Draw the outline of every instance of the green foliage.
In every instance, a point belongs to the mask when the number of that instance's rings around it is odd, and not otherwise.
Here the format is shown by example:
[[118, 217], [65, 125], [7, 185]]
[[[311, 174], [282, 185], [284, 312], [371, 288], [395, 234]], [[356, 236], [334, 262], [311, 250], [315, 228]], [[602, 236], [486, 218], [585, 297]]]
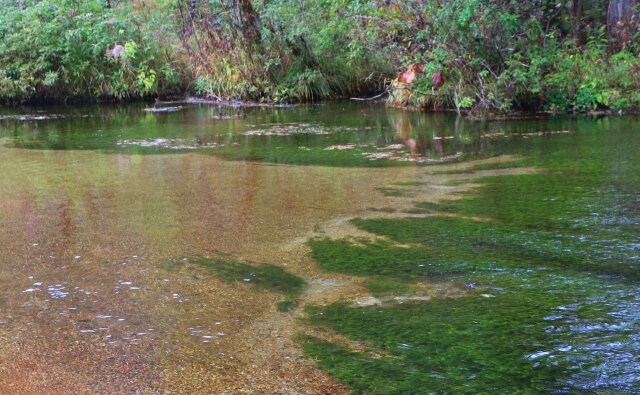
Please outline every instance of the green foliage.
[[43, 1], [23, 1], [21, 5], [5, 4], [0, 19], [0, 86], [0, 96], [12, 101], [21, 101], [35, 99], [58, 99], [75, 98], [92, 99], [110, 97], [123, 99], [138, 98], [170, 92], [178, 87], [177, 67], [173, 66], [154, 34], [149, 30], [152, 26], [135, 14], [131, 5], [122, 4], [112, 9], [106, 9], [102, 0], [79, 2], [64, 0], [47, 0]]
[[[572, 15], [569, 2], [498, 0], [415, 1], [403, 4], [395, 2], [347, 0], [251, 2], [255, 26], [244, 26], [247, 15], [230, 0], [198, 2], [193, 10], [190, 1], [115, 2], [110, 10], [102, 0], [82, 2], [67, 0], [28, 1], [3, 3], [0, 28], [0, 96], [13, 102], [34, 99], [137, 99], [183, 91], [223, 98], [282, 102], [307, 101], [350, 96], [386, 89], [399, 71], [414, 63], [422, 65], [410, 91], [390, 96], [391, 104], [431, 108], [449, 108], [476, 113], [521, 109], [558, 111], [631, 110], [640, 108], [639, 78], [640, 60], [633, 52], [637, 46], [632, 45], [624, 52], [609, 54], [605, 36], [606, 0], [582, 1], [582, 15]], [[434, 87], [432, 76], [437, 72], [443, 75], [442, 86]]]
[[[394, 72], [390, 56], [393, 50], [377, 40], [378, 28], [365, 19], [378, 13], [379, 9], [374, 3], [364, 6], [362, 2], [337, 0], [314, 2], [285, 1], [263, 3], [254, 2], [253, 6], [260, 19], [260, 42], [248, 43], [243, 35], [243, 30], [236, 22], [237, 12], [230, 2], [218, 1], [199, 5], [194, 15], [195, 33], [184, 38], [192, 63], [197, 64], [196, 91], [228, 98], [246, 98], [277, 101], [310, 101], [353, 94], [368, 88], [381, 88], [384, 77]], [[188, 6], [187, 2], [179, 2], [180, 18], [186, 18]], [[212, 25], [211, 20], [219, 22]]]
[[564, 53], [556, 68], [550, 72], [543, 90], [548, 96], [546, 107], [551, 110], [567, 110], [588, 111], [600, 109], [627, 110], [640, 108], [637, 92], [640, 87], [637, 76], [640, 71], [640, 60], [627, 52], [621, 52], [606, 59], [606, 41], [594, 41], [581, 50]]
[[[436, 103], [474, 112], [506, 111], [514, 109], [564, 111], [587, 111], [607, 109], [627, 110], [640, 108], [637, 98], [639, 65], [640, 60], [632, 54], [623, 52], [609, 56], [607, 39], [603, 36], [607, 1], [582, 1], [583, 13], [578, 17], [573, 17], [569, 8], [572, 2], [528, 2], [493, 0], [487, 1], [417, 2], [406, 7], [400, 18], [409, 21], [398, 38], [409, 46], [404, 52], [404, 64], [421, 63], [424, 69], [414, 84], [413, 104], [419, 107], [428, 107]], [[432, 89], [432, 76], [437, 70], [443, 73], [445, 84], [436, 91]]]

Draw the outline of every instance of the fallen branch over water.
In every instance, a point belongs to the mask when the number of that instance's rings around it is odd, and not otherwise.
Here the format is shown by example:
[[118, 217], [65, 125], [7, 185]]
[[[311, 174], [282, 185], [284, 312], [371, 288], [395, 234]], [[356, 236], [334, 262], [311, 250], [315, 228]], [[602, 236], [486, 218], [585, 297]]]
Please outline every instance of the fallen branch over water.
[[350, 100], [359, 101], [369, 101], [377, 99], [390, 92], [388, 91], [390, 90], [386, 90], [381, 93], [375, 96], [368, 98], [350, 98]]
[[401, 90], [405, 90], [416, 93], [426, 96], [438, 96], [438, 94], [431, 92], [424, 92], [416, 89], [403, 86], [399, 86], [388, 89], [377, 95], [369, 98], [350, 98], [350, 100], [359, 101], [368, 101], [375, 100], [383, 96], [383, 95], [391, 93], [392, 91]]
[[209, 94], [206, 98], [194, 97], [188, 97], [179, 103], [194, 104], [207, 104], [219, 106], [224, 107], [241, 107], [245, 108], [258, 107], [287, 108], [297, 107], [295, 104], [269, 103], [261, 103], [249, 101], [245, 101], [233, 100], [228, 101], [224, 100], [218, 96]]

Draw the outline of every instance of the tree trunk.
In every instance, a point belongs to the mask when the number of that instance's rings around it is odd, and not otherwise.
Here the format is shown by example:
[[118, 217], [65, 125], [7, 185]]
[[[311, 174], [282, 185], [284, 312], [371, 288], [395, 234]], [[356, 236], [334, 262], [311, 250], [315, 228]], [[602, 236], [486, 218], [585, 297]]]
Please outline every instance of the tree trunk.
[[571, 0], [570, 14], [572, 22], [572, 35], [577, 44], [581, 46], [581, 28], [583, 8], [583, 4], [582, 0]]
[[237, 3], [238, 14], [239, 16], [242, 34], [245, 40], [249, 43], [256, 43], [261, 40], [260, 27], [260, 19], [252, 5], [250, 0], [238, 0]]
[[610, 41], [612, 51], [617, 52], [626, 48], [638, 27], [637, 0], [610, 0], [608, 9], [607, 22], [607, 31]]
[[194, 31], [194, 24], [193, 20], [195, 15], [196, 10], [196, 6], [197, 0], [191, 0], [190, 2], [188, 14], [187, 14], [185, 23], [186, 25], [185, 34], [185, 38], [187, 39], [193, 35]]

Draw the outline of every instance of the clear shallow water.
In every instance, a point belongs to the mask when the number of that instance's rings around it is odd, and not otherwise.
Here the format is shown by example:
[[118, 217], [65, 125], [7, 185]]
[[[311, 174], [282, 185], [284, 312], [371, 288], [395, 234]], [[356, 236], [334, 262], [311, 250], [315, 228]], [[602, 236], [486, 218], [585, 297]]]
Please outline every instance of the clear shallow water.
[[[178, 112], [143, 112], [145, 106], [26, 109], [3, 109], [0, 113], [0, 218], [1, 222], [0, 277], [5, 288], [0, 303], [3, 367], [24, 366], [25, 374], [3, 373], [1, 391], [110, 390], [95, 380], [118, 376], [115, 391], [213, 390], [339, 392], [345, 389], [304, 359], [291, 337], [298, 330], [292, 316], [276, 312], [274, 306], [282, 295], [242, 284], [225, 282], [194, 267], [173, 267], [165, 262], [191, 256], [226, 255], [246, 262], [275, 264], [307, 280], [350, 274], [386, 276], [407, 284], [436, 282], [462, 288], [464, 297], [357, 308], [329, 305], [323, 313], [329, 323], [309, 312], [313, 322], [392, 354], [372, 364], [366, 354], [355, 355], [364, 367], [354, 369], [353, 357], [327, 359], [332, 353], [315, 352], [321, 367], [356, 390], [372, 390], [368, 373], [392, 383], [389, 391], [419, 386], [433, 392], [533, 392], [638, 393], [640, 378], [638, 359], [638, 270], [640, 162], [637, 119], [628, 117], [594, 118], [559, 117], [482, 123], [461, 120], [450, 114], [422, 114], [347, 103], [285, 109], [222, 109], [204, 106], [185, 106]], [[376, 217], [375, 209], [404, 211], [412, 206], [436, 218], [409, 224], [393, 219], [365, 219], [354, 226], [391, 240], [372, 254], [349, 245], [329, 245], [325, 256], [294, 241], [316, 235], [339, 218]], [[458, 163], [510, 154], [515, 161], [475, 163], [475, 175]], [[437, 223], [442, 214], [489, 219], [484, 221]], [[467, 191], [448, 183], [480, 177], [479, 188]], [[539, 172], [507, 175], [500, 169], [513, 166]], [[371, 331], [382, 313], [395, 324]], [[35, 372], [42, 372], [53, 387], [43, 387]], [[363, 269], [359, 263], [389, 255]], [[463, 199], [438, 201], [455, 193]]]

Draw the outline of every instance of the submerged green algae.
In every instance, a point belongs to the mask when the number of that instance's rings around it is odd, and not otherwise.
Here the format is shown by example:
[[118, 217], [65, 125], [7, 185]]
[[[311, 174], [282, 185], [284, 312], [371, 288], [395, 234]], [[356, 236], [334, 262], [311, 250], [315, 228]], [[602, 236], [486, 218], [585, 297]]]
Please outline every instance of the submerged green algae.
[[294, 296], [298, 294], [304, 289], [306, 282], [301, 278], [284, 270], [278, 266], [267, 264], [250, 264], [226, 258], [189, 257], [182, 261], [201, 266], [205, 268], [212, 274], [223, 281], [232, 282], [244, 282], [262, 288], [286, 294], [290, 296]]
[[228, 257], [219, 257], [215, 258], [201, 257], [191, 257], [176, 261], [172, 261], [169, 266], [175, 267], [185, 262], [203, 267], [210, 273], [220, 279], [226, 282], [237, 283], [242, 282], [260, 288], [284, 294], [284, 297], [276, 303], [276, 309], [280, 312], [286, 313], [297, 307], [296, 297], [303, 291], [307, 284], [304, 279], [286, 271], [280, 267], [269, 264], [251, 264], [235, 260]]
[[[356, 393], [415, 393], [418, 388], [421, 393], [542, 393], [556, 392], [591, 393], [590, 387], [625, 393], [634, 387], [635, 358], [628, 353], [639, 345], [633, 331], [639, 329], [637, 323], [627, 327], [623, 318], [608, 315], [608, 307], [593, 303], [608, 292], [619, 306], [637, 307], [637, 300], [629, 296], [629, 288], [620, 296], [614, 295], [605, 282], [582, 276], [577, 278], [541, 272], [509, 271], [493, 276], [469, 277], [470, 294], [457, 298], [438, 298], [430, 301], [365, 307], [354, 307], [344, 304], [309, 309], [309, 322], [332, 329], [354, 340], [366, 342], [372, 350], [360, 352], [309, 337], [301, 339], [306, 355], [317, 360], [320, 366], [351, 386]], [[615, 373], [629, 379], [616, 382], [601, 381], [604, 374]]]
[[[427, 303], [410, 303], [389, 307], [373, 307], [355, 308], [339, 304], [323, 309], [310, 309], [309, 314], [311, 323], [333, 329], [347, 336], [363, 341], [386, 355], [379, 357], [350, 351], [341, 347], [312, 339], [304, 339], [304, 349], [308, 356], [319, 359], [322, 367], [350, 385], [356, 393], [414, 393], [418, 388], [427, 393], [531, 393], [547, 389], [554, 378], [566, 374], [562, 366], [535, 366], [523, 356], [534, 355], [539, 349], [535, 344], [545, 342], [543, 311], [538, 309], [538, 315], [530, 315], [531, 309], [518, 309], [528, 302], [519, 298], [514, 306], [512, 299], [497, 299], [464, 297], [457, 300], [444, 299]], [[520, 316], [514, 316], [507, 320], [495, 311], [505, 307], [522, 312]], [[471, 309], [475, 314], [468, 314]]]
[[366, 288], [370, 291], [373, 296], [378, 297], [385, 297], [395, 295], [414, 295], [418, 292], [418, 288], [416, 285], [402, 279], [385, 276], [374, 276], [369, 278], [365, 284]]
[[362, 229], [388, 239], [372, 241], [362, 240], [355, 244], [346, 240], [317, 239], [309, 241], [313, 258], [326, 270], [358, 275], [429, 276], [502, 268], [528, 268], [545, 267], [563, 270], [627, 276], [636, 279], [640, 274], [640, 268], [634, 264], [634, 256], [618, 254], [612, 259], [604, 254], [598, 246], [591, 246], [578, 237], [542, 231], [525, 231], [496, 224], [461, 218], [433, 216], [424, 218], [354, 220], [353, 223]]
[[[353, 351], [346, 346], [310, 337], [300, 339], [308, 356], [359, 393], [453, 393], [635, 393], [640, 385], [640, 372], [638, 356], [640, 321], [640, 298], [634, 288], [640, 274], [638, 254], [640, 211], [637, 197], [640, 187], [640, 159], [628, 142], [638, 139], [626, 126], [628, 119], [573, 134], [524, 135], [504, 152], [520, 157], [514, 167], [537, 167], [538, 173], [487, 177], [474, 180], [481, 185], [458, 200], [436, 203], [419, 201], [410, 213], [431, 215], [423, 218], [357, 219], [351, 222], [377, 239], [316, 239], [309, 242], [314, 260], [325, 270], [370, 277], [366, 284], [374, 295], [415, 295], [417, 284], [436, 280], [466, 287], [466, 294], [455, 298], [435, 297], [428, 301], [387, 302], [380, 306], [357, 307], [342, 303], [308, 309], [310, 322], [369, 345], [369, 351]], [[471, 167], [470, 171], [508, 168], [506, 164]]]
[[[629, 376], [629, 382], [598, 382], [597, 387], [623, 391], [635, 385], [636, 363], [626, 357], [639, 345], [635, 332], [640, 326], [635, 310], [640, 304], [631, 284], [618, 278], [591, 276], [594, 269], [607, 273], [627, 272], [632, 280], [638, 267], [610, 268], [611, 262], [594, 259], [587, 254], [564, 251], [566, 245], [556, 246], [552, 240], [515, 232], [515, 238], [506, 230], [497, 230], [490, 224], [447, 217], [429, 217], [392, 220], [354, 220], [360, 228], [413, 246], [396, 246], [390, 241], [352, 244], [344, 240], [321, 239], [310, 242], [314, 257], [324, 269], [360, 275], [375, 275], [366, 283], [373, 294], [413, 295], [417, 280], [434, 279], [467, 288], [466, 295], [455, 298], [437, 297], [425, 302], [408, 302], [368, 307], [353, 307], [343, 304], [309, 309], [309, 322], [332, 329], [357, 341], [364, 341], [376, 350], [390, 354], [382, 357], [351, 351], [340, 346], [309, 338], [302, 339], [307, 356], [318, 360], [319, 365], [353, 387], [356, 392], [389, 393], [412, 393], [412, 388], [423, 388], [429, 393], [532, 393], [555, 391], [579, 392], [596, 383], [605, 372], [603, 366]], [[611, 314], [626, 305], [621, 315]]]

